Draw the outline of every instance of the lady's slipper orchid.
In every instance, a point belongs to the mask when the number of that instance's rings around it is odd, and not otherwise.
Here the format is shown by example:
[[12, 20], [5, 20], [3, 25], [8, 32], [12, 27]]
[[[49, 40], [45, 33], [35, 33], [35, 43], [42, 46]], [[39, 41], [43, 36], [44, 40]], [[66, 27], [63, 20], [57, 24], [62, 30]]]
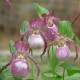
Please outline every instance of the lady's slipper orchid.
[[[9, 65], [11, 65], [11, 71], [13, 75], [14, 76], [20, 78], [22, 78], [26, 76], [28, 72], [28, 67], [29, 69], [27, 61], [25, 61], [25, 58], [28, 58], [32, 60], [36, 66], [38, 71], [37, 74], [37, 78], [38, 78], [40, 71], [37, 61], [35, 61], [33, 57], [29, 55], [28, 51], [25, 51], [28, 49], [28, 45], [25, 46], [25, 43], [21, 42], [22, 41], [19, 41], [15, 42], [16, 51], [15, 52], [12, 56], [9, 62], [4, 66], [2, 68], [0, 71], [0, 73], [5, 69], [7, 69], [5, 68]], [[22, 66], [20, 65], [23, 64]], [[19, 71], [16, 70], [21, 70]], [[19, 48], [19, 49], [18, 50], [18, 48]], [[26, 72], [26, 70], [27, 70], [27, 71]], [[19, 74], [19, 72], [20, 72], [20, 73]], [[23, 74], [22, 75], [22, 73], [23, 73]]]
[[54, 17], [54, 11], [53, 11], [48, 14], [44, 14], [42, 15], [45, 23], [45, 29], [46, 27], [45, 32], [45, 34], [48, 39], [52, 41], [53, 39], [54, 41], [56, 34], [55, 36], [55, 32], [57, 35], [58, 31], [58, 27], [54, 24], [54, 21], [59, 22], [60, 21], [59, 18]]
[[[44, 33], [41, 29], [42, 25], [43, 26], [44, 23], [45, 22], [40, 19], [34, 19], [36, 20], [31, 20], [29, 23], [30, 29], [26, 29], [21, 35], [21, 41], [23, 41], [24, 36], [27, 32], [27, 34], [30, 33], [30, 34], [31, 35], [27, 36], [29, 45], [31, 49], [39, 49], [44, 47], [44, 49], [42, 55], [45, 53], [47, 47], [47, 43], [46, 38]], [[38, 25], [38, 23], [39, 23], [39, 24]], [[35, 42], [35, 40], [36, 40], [36, 41]]]
[[[48, 47], [48, 55], [49, 55], [50, 46], [52, 46], [52, 45], [57, 45], [57, 48], [56, 48], [55, 54], [56, 56], [59, 60], [64, 60], [67, 59], [69, 57], [69, 53], [70, 53], [69, 48], [68, 46], [70, 46], [69, 44], [72, 43], [75, 49], [76, 52], [76, 56], [75, 57], [74, 60], [76, 60], [78, 56], [78, 47], [77, 44], [71, 39], [61, 34], [58, 34], [58, 35], [54, 41], [51, 42]], [[63, 54], [60, 56], [61, 53]], [[63, 52], [65, 52], [64, 55]], [[61, 57], [61, 59], [59, 57]], [[62, 49], [60, 50], [60, 49]], [[65, 56], [63, 57], [63, 56]], [[64, 58], [64, 57], [66, 57]], [[63, 51], [64, 50], [64, 51]], [[66, 52], [67, 52], [67, 53]]]

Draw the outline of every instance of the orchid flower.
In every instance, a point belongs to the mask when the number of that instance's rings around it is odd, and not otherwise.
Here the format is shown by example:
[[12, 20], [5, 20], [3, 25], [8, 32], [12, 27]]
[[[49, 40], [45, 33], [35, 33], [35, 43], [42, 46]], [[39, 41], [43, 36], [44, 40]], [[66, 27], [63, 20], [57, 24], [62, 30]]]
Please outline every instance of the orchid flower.
[[[30, 27], [25, 30], [21, 35], [21, 41], [23, 41], [24, 35], [27, 34], [26, 36], [27, 36], [30, 49], [40, 49], [44, 47], [44, 49], [42, 53], [43, 55], [45, 53], [47, 46], [47, 41], [44, 33], [41, 29], [44, 24], [44, 19], [43, 21], [40, 19], [33, 19], [35, 20], [31, 20], [29, 23], [29, 25]], [[41, 59], [42, 59], [42, 58], [41, 57]]]
[[16, 41], [18, 42], [15, 42], [14, 47], [15, 45], [16, 50], [14, 54], [12, 56], [8, 63], [4, 66], [2, 68], [0, 71], [0, 73], [5, 69], [6, 69], [9, 64], [10, 66], [11, 72], [13, 75], [14, 76], [20, 78], [26, 77], [27, 74], [29, 70], [29, 66], [28, 63], [25, 58], [28, 58], [32, 60], [36, 66], [38, 71], [37, 74], [37, 79], [40, 73], [40, 71], [37, 61], [35, 61], [35, 59], [31, 56], [30, 56], [28, 51], [27, 50], [29, 49], [29, 45], [26, 43], [20, 41]]
[[[55, 38], [55, 33], [58, 33], [58, 28], [55, 24], [55, 21], [58, 22], [60, 21], [59, 18], [54, 17], [54, 11], [53, 11], [48, 14], [43, 14], [42, 16], [44, 20], [46, 29], [45, 30], [45, 34], [48, 39], [52, 41], [52, 40], [56, 39]], [[54, 37], [52, 37], [53, 35]]]
[[75, 41], [69, 38], [64, 35], [60, 34], [59, 33], [55, 40], [51, 42], [48, 46], [48, 57], [49, 55], [50, 46], [55, 45], [57, 46], [55, 53], [56, 58], [60, 60], [65, 60], [69, 57], [70, 53], [70, 51], [69, 47], [72, 42], [73, 47], [74, 46], [76, 53], [76, 55], [74, 59], [75, 61], [78, 57], [78, 47], [76, 43], [74, 42]]
[[[55, 36], [58, 32], [58, 28], [57, 27], [54, 23], [54, 21], [55, 21], [59, 22], [60, 20], [59, 19], [54, 17], [54, 12], [53, 11], [48, 14], [44, 14], [42, 15], [42, 19], [39, 18], [31, 20], [29, 23], [30, 28], [25, 30], [21, 35], [21, 40], [23, 40], [23, 36], [27, 33], [27, 34], [30, 33], [30, 35], [28, 35], [28, 42], [30, 46], [31, 49], [39, 49], [44, 46], [43, 54], [42, 52], [41, 57], [42, 60], [42, 55], [43, 55], [45, 54], [47, 46], [47, 41], [48, 39], [52, 41], [53, 40], [54, 40], [56, 36]], [[44, 28], [45, 28], [45, 31], [41, 30]]]

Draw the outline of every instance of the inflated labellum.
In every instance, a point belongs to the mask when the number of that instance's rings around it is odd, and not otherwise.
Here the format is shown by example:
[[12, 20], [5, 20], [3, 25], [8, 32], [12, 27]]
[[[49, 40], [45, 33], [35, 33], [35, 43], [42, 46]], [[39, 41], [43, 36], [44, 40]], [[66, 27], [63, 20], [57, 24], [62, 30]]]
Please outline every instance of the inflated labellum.
[[62, 46], [57, 46], [55, 53], [55, 55], [58, 60], [62, 60], [63, 61], [69, 58], [70, 52], [70, 50], [68, 46], [66, 45]]
[[56, 25], [55, 24], [51, 27], [50, 28], [47, 24], [45, 33], [48, 39], [52, 41], [55, 40], [56, 36], [56, 34], [58, 31], [58, 29]]
[[11, 64], [11, 67], [10, 67], [12, 75], [15, 77], [19, 78], [23, 78], [26, 77], [29, 70], [29, 66], [25, 59], [18, 59], [14, 60]]
[[29, 44], [31, 49], [39, 49], [44, 47], [44, 42], [42, 37], [40, 36], [42, 35], [33, 34], [29, 36], [28, 41]]

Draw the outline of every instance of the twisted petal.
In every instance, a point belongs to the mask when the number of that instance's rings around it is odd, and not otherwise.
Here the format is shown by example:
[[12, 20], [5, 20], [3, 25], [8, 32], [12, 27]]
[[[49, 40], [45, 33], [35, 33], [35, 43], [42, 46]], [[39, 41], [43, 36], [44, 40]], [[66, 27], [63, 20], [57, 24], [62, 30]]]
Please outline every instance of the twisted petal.
[[45, 12], [42, 16], [45, 20], [46, 18], [46, 20], [51, 18], [53, 21], [59, 22], [60, 20], [60, 19], [55, 17], [54, 15], [54, 11], [52, 11], [48, 14], [45, 14]]
[[15, 42], [15, 45], [14, 45], [16, 48], [18, 52], [26, 52], [26, 50], [27, 50], [29, 46], [28, 43], [24, 43], [20, 41]]
[[45, 19], [48, 19], [54, 16], [54, 11], [52, 11], [48, 14], [45, 13], [41, 16]]
[[80, 11], [75, 17], [72, 22], [71, 25], [73, 25], [75, 21], [79, 18], [80, 14]]
[[38, 70], [37, 75], [37, 79], [40, 74], [40, 71], [39, 66], [37, 61], [35, 61], [35, 59], [31, 56], [30, 56], [28, 52], [24, 52], [26, 53], [23, 53], [25, 57], [27, 57], [33, 61], [36, 66], [37, 70]]
[[75, 61], [78, 57], [78, 46], [77, 45], [74, 41], [69, 38], [68, 39], [74, 46], [76, 53], [76, 55], [74, 59]]
[[29, 37], [31, 33], [32, 30], [28, 28], [24, 31], [24, 32], [20, 34], [20, 40], [23, 41], [24, 37], [24, 36], [27, 32], [27, 37]]
[[47, 47], [47, 41], [45, 36], [43, 32], [41, 31], [40, 30], [40, 35], [41, 35], [44, 41], [44, 48], [43, 52], [40, 57], [41, 57], [41, 60], [43, 60], [42, 56], [45, 54]]
[[16, 57], [17, 53], [17, 51], [14, 53], [13, 54], [11, 58], [8, 63], [4, 66], [2, 68], [0, 71], [0, 74], [5, 68], [6, 70], [7, 66], [9, 66], [12, 62], [15, 57]]
[[37, 18], [39, 19], [34, 19], [29, 22], [31, 30], [32, 29], [37, 29], [43, 26], [44, 24], [44, 20]]

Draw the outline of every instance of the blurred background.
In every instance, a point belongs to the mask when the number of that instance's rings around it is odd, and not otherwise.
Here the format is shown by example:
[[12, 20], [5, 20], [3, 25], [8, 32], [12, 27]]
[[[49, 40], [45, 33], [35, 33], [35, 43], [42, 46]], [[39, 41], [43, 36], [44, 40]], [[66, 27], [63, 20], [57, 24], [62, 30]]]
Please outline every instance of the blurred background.
[[[39, 17], [37, 15], [36, 9], [33, 4], [33, 3], [37, 3], [41, 6], [46, 8], [50, 11], [54, 10], [55, 12], [55, 16], [59, 17], [62, 20], [68, 20], [72, 22], [74, 18], [74, 17], [80, 10], [80, 0], [10, 0], [13, 6], [14, 7], [12, 12], [11, 13], [10, 10], [10, 9], [8, 5], [5, 1], [6, 0], [0, 0], [0, 50], [5, 50], [9, 49], [8, 44], [11, 39], [14, 41], [18, 40], [19, 36], [19, 30], [21, 25], [24, 20], [28, 20], [28, 21], [34, 18], [35, 18]], [[76, 35], [80, 38], [80, 23], [79, 25], [80, 21], [80, 18], [78, 18], [78, 19], [73, 26], [73, 29]], [[9, 15], [9, 11], [10, 13]]]
[[[10, 12], [10, 9], [8, 5], [5, 1], [6, 0], [0, 0], [0, 61], [7, 61], [10, 59], [8, 58], [10, 56], [9, 47], [9, 41], [12, 40], [15, 42], [16, 41], [19, 39], [19, 33], [20, 27], [22, 23], [24, 20], [28, 20], [28, 21], [34, 18], [37, 18], [37, 16], [38, 18], [36, 9], [33, 4], [33, 3], [37, 3], [41, 6], [48, 9], [50, 11], [54, 10], [55, 12], [55, 16], [60, 18], [62, 20], [70, 20], [68, 21], [72, 22], [75, 16], [80, 10], [80, 0], [10, 0], [13, 6], [14, 7], [12, 12]], [[73, 27], [73, 30], [80, 40], [80, 17], [79, 17], [72, 27]], [[42, 67], [41, 67], [44, 72], [44, 70], [46, 65], [47, 64], [43, 62], [43, 64], [40, 59], [41, 58], [36, 57], [37, 60], [41, 62], [40, 63]], [[78, 64], [76, 65], [80, 65], [77, 61], [77, 64], [75, 61], [75, 65]], [[70, 58], [70, 61], [74, 59], [72, 59]], [[40, 54], [42, 53], [40, 50], [40, 53]], [[39, 51], [37, 52], [35, 53], [38, 53]], [[48, 65], [47, 68], [49, 68]], [[73, 53], [75, 54], [74, 51]], [[8, 57], [6, 57], [7, 55]], [[73, 61], [72, 62], [73, 65]]]

